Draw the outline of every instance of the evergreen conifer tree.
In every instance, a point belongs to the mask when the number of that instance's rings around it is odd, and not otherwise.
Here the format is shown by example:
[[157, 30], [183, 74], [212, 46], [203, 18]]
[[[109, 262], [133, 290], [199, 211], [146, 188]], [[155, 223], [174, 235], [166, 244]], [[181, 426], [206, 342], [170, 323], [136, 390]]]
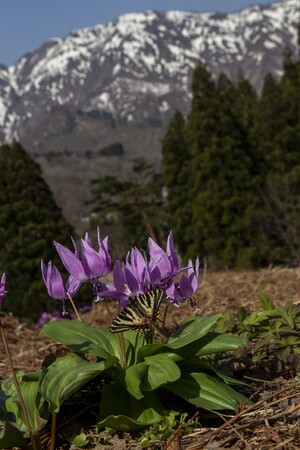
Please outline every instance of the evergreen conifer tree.
[[206, 232], [205, 228], [207, 224], [205, 219], [199, 219], [205, 207], [200, 198], [203, 191], [205, 181], [204, 157], [207, 147], [209, 147], [213, 138], [214, 125], [216, 121], [215, 96], [215, 85], [210, 74], [204, 65], [200, 64], [194, 71], [192, 83], [192, 96], [193, 94], [191, 109], [186, 126], [186, 140], [190, 155], [190, 169], [191, 167], [190, 175], [189, 192], [191, 207], [188, 215], [189, 223], [186, 232], [186, 247], [183, 256], [187, 256], [194, 257], [206, 254], [204, 241]]
[[171, 119], [162, 143], [163, 164], [164, 182], [167, 188], [168, 203], [169, 211], [169, 218], [172, 229], [176, 238], [176, 243], [181, 254], [184, 255], [189, 241], [189, 229], [191, 218], [192, 209], [189, 188], [192, 184], [190, 177], [190, 168], [191, 160], [190, 153], [185, 134], [185, 121], [180, 111], [176, 111]]
[[19, 144], [15, 142], [12, 146], [2, 145], [0, 151], [0, 273], [7, 272], [7, 288], [8, 292], [6, 296], [5, 308], [18, 316], [28, 319], [38, 319], [42, 311], [61, 308], [59, 303], [54, 300], [50, 301], [41, 277], [40, 260], [59, 262], [53, 244], [54, 239], [62, 243], [69, 241], [72, 230], [70, 226], [63, 217], [61, 211], [57, 206], [47, 185], [42, 178], [40, 167], [29, 156]]
[[273, 83], [271, 75], [266, 77], [259, 109], [257, 129], [259, 134], [259, 139], [261, 150], [265, 155], [268, 164], [265, 188], [263, 192], [263, 198], [267, 215], [265, 223], [272, 244], [271, 257], [271, 262], [279, 264], [297, 264], [300, 258], [300, 246], [299, 242], [300, 224], [300, 99], [300, 61], [293, 60], [292, 54], [286, 53], [284, 63], [284, 74], [279, 84]]
[[[250, 120], [240, 108], [239, 103], [242, 94], [223, 73], [214, 84], [207, 76], [207, 72], [202, 69], [195, 72], [195, 77], [201, 77], [195, 80], [192, 86], [196, 87], [188, 128], [191, 141], [193, 155], [194, 205], [193, 211], [194, 249], [198, 254], [201, 248], [204, 256], [208, 256], [212, 265], [216, 267], [249, 267], [258, 265], [260, 257], [256, 251], [254, 240], [257, 236], [257, 214], [258, 198], [255, 186], [258, 177], [257, 168], [254, 162], [252, 149], [249, 144], [247, 127]], [[249, 103], [254, 100], [249, 90]]]

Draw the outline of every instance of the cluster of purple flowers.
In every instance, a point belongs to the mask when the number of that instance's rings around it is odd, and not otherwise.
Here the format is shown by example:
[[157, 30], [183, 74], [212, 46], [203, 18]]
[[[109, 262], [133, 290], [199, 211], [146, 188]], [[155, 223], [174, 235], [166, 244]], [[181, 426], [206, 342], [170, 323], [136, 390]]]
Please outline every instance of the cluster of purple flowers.
[[190, 260], [186, 268], [180, 268], [179, 259], [174, 247], [172, 233], [168, 235], [166, 250], [164, 250], [150, 238], [148, 239], [149, 258], [141, 251], [135, 247], [129, 252], [125, 262], [116, 261], [113, 268], [113, 284], [105, 283], [102, 279], [111, 271], [111, 260], [108, 250], [108, 237], [102, 240], [98, 229], [98, 244], [95, 250], [90, 237], [87, 233], [82, 241], [80, 250], [72, 238], [74, 250], [73, 252], [66, 247], [56, 242], [54, 244], [63, 264], [70, 275], [65, 285], [58, 270], [50, 261], [47, 266], [42, 260], [41, 265], [43, 279], [49, 294], [52, 298], [64, 301], [67, 297], [75, 295], [82, 283], [89, 282], [92, 286], [94, 295], [100, 300], [105, 297], [114, 299], [119, 302], [122, 307], [126, 306], [131, 298], [143, 293], [159, 288], [163, 290], [167, 299], [176, 306], [181, 301], [191, 297], [199, 286], [199, 262], [198, 257], [194, 265]]

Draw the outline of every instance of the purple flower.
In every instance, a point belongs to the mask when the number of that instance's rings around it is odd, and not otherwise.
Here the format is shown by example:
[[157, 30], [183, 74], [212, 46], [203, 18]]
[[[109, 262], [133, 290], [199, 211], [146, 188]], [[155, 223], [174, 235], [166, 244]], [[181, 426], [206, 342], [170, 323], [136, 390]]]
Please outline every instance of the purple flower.
[[139, 250], [135, 247], [128, 253], [124, 267], [124, 272], [126, 279], [128, 287], [131, 293], [137, 295], [148, 290], [150, 285], [150, 279], [147, 262], [145, 258]]
[[103, 290], [99, 293], [99, 297], [110, 297], [120, 302], [122, 307], [126, 306], [130, 298], [138, 295], [149, 290], [150, 284], [150, 279], [147, 262], [141, 252], [137, 248], [133, 248], [127, 255], [125, 264], [122, 264], [118, 261], [116, 261], [113, 271], [114, 286], [107, 284], [101, 286]]
[[170, 231], [167, 242], [167, 247], [166, 252], [157, 244], [150, 238], [148, 242], [150, 259], [149, 266], [149, 271], [151, 283], [157, 287], [163, 288], [167, 287], [169, 282], [174, 276], [178, 274], [179, 270], [179, 261], [173, 243], [172, 231], [171, 233]]
[[90, 281], [97, 292], [98, 283], [100, 278], [108, 274], [110, 270], [111, 262], [110, 256], [108, 250], [107, 238], [101, 240], [100, 234], [98, 229], [98, 243], [99, 247], [98, 251], [93, 248], [91, 240], [88, 234], [85, 235], [85, 240], [81, 239], [81, 255], [74, 240], [72, 240], [75, 251], [71, 252], [68, 248], [56, 242], [53, 242], [65, 267], [70, 274], [76, 279], [82, 282]]
[[199, 280], [200, 282], [199, 273], [199, 258], [197, 258], [194, 266], [191, 260], [189, 260], [188, 265], [187, 272], [187, 276], [183, 273], [180, 278], [178, 282], [173, 282], [166, 290], [166, 294], [170, 301], [178, 306], [178, 302], [192, 297], [192, 295], [196, 292], [199, 287]]
[[114, 285], [106, 284], [102, 284], [103, 291], [99, 293], [99, 297], [109, 297], [119, 301], [122, 307], [126, 306], [130, 298], [157, 288], [163, 289], [171, 302], [177, 304], [179, 300], [184, 300], [189, 297], [198, 289], [199, 279], [199, 262], [197, 258], [195, 269], [190, 260], [187, 275], [182, 274], [179, 282], [174, 283], [173, 278], [187, 269], [185, 268], [180, 268], [178, 257], [174, 247], [172, 233], [170, 232], [167, 242], [167, 247], [165, 251], [149, 237], [149, 249], [150, 261], [148, 262], [141, 252], [137, 248], [133, 248], [127, 255], [126, 262], [122, 264], [118, 261], [115, 264], [113, 272]]
[[62, 300], [68, 298], [67, 291], [71, 296], [75, 295], [79, 288], [82, 283], [77, 279], [76, 279], [71, 275], [68, 279], [65, 286], [61, 275], [57, 268], [50, 262], [46, 265], [41, 259], [41, 266], [42, 276], [47, 289], [48, 293], [53, 299]]
[[71, 252], [68, 248], [55, 241], [54, 240], [54, 244], [59, 255], [67, 271], [75, 278], [83, 282], [87, 281], [88, 279], [83, 266], [82, 262], [80, 261], [77, 246], [75, 249], [75, 253]]
[[2, 308], [4, 300], [4, 296], [6, 292], [5, 289], [6, 279], [6, 275], [4, 272], [3, 274], [0, 281], [0, 311]]

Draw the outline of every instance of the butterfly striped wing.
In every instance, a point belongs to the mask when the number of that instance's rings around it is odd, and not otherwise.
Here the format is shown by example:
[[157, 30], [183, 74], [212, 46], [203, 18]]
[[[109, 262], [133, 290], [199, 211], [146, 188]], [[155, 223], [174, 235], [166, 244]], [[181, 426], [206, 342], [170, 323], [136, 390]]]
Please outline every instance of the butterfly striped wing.
[[150, 331], [150, 322], [158, 320], [159, 314], [159, 308], [164, 297], [164, 293], [160, 288], [144, 294], [141, 294], [133, 299], [130, 304], [121, 311], [111, 324], [110, 331], [114, 333], [130, 330], [148, 332]]
[[164, 293], [162, 289], [157, 289], [147, 293], [141, 294], [136, 298], [134, 303], [136, 307], [148, 320], [152, 321], [156, 321], [159, 316], [159, 308], [161, 304], [164, 297]]

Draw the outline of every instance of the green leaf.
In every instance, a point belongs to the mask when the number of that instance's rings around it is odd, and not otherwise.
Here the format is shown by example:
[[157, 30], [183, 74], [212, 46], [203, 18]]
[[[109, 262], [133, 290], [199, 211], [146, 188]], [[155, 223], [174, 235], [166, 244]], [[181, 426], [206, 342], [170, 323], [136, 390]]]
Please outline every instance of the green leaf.
[[112, 357], [105, 362], [93, 363], [76, 354], [69, 354], [57, 360], [43, 371], [40, 383], [40, 393], [46, 398], [50, 405], [49, 409], [52, 414], [56, 414], [59, 410], [61, 405], [66, 399], [77, 391], [86, 383], [114, 364], [118, 364], [118, 360], [116, 357]]
[[295, 327], [295, 323], [294, 318], [295, 320], [295, 314], [293, 306], [293, 304], [289, 303], [284, 307], [278, 306], [277, 309], [278, 314], [280, 315], [282, 319], [289, 327], [293, 329]]
[[8, 411], [6, 407], [6, 401], [11, 397], [9, 396], [13, 393], [12, 389], [4, 386], [5, 392], [3, 389], [3, 384], [5, 385], [8, 381], [4, 380], [0, 382], [0, 421], [2, 422], [7, 421], [11, 422], [15, 422], [15, 415], [11, 412]]
[[[159, 343], [146, 345], [140, 348], [138, 352], [138, 360], [141, 361], [146, 357], [160, 353], [173, 353], [185, 358], [189, 358], [195, 354], [199, 349], [199, 340], [207, 335], [212, 326], [216, 323], [220, 316], [219, 314], [208, 317], [194, 317], [186, 322], [171, 336], [166, 344], [161, 344]], [[212, 338], [208, 337], [208, 341]]]
[[189, 360], [184, 360], [177, 363], [182, 373], [183, 372], [189, 372], [189, 373], [197, 371], [213, 372], [227, 384], [232, 385], [242, 385], [246, 386], [247, 384], [244, 382], [236, 379], [217, 370], [213, 367], [209, 361], [202, 359], [193, 358]]
[[244, 325], [255, 325], [267, 319], [277, 316], [279, 314], [275, 311], [277, 310], [268, 310], [266, 311], [260, 311], [251, 313], [244, 321]]
[[148, 367], [148, 371], [146, 376], [144, 377], [141, 388], [142, 391], [151, 391], [156, 389], [161, 386], [175, 381], [180, 378], [181, 373], [179, 368], [173, 360], [168, 357], [168, 354], [159, 354], [144, 358]]
[[259, 296], [259, 300], [262, 307], [265, 311], [274, 310], [275, 308], [272, 302], [264, 293], [260, 293]]
[[[17, 373], [17, 377], [19, 385], [26, 408], [27, 413], [33, 434], [37, 434], [39, 430], [47, 423], [47, 413], [43, 407], [44, 399], [42, 399], [39, 390], [39, 383], [40, 373], [36, 372], [25, 374], [21, 371]], [[8, 413], [13, 413], [15, 419], [13, 420], [21, 431], [26, 432], [27, 428], [23, 412], [17, 392], [12, 378], [2, 381], [2, 389], [8, 396], [5, 403], [5, 408]]]
[[174, 383], [165, 386], [165, 388], [195, 405], [214, 410], [218, 410], [227, 409], [236, 410], [240, 403], [249, 403], [249, 400], [226, 384], [218, 377], [216, 375], [203, 373], [191, 373], [187, 374], [183, 374], [180, 379]]
[[6, 449], [14, 447], [18, 447], [22, 449], [26, 450], [31, 448], [27, 443], [26, 439], [24, 437], [22, 432], [13, 424], [9, 422], [4, 422], [3, 427], [3, 428], [0, 432], [0, 448], [2, 449]]
[[179, 361], [182, 359], [189, 359], [195, 356], [204, 356], [224, 352], [233, 351], [246, 343], [245, 338], [228, 334], [209, 332], [206, 335], [180, 348], [177, 341], [173, 347], [173, 343], [169, 344], [151, 344], [146, 346], [139, 353], [139, 358], [143, 354], [145, 360], [148, 356], [144, 356], [145, 355], [153, 356], [155, 354], [167, 354], [168, 358], [174, 361]]
[[85, 433], [78, 434], [73, 440], [72, 444], [78, 447], [83, 447], [89, 444], [89, 441]]
[[119, 359], [119, 351], [116, 336], [107, 330], [96, 328], [79, 321], [55, 321], [45, 325], [42, 329], [41, 332], [52, 338], [52, 339], [65, 345], [72, 349], [74, 351], [81, 353], [87, 353], [105, 359], [107, 359], [112, 356], [117, 356]]
[[168, 346], [173, 349], [180, 348], [185, 346], [206, 335], [221, 316], [220, 314], [216, 314], [208, 317], [200, 317], [198, 316], [188, 320], [174, 333], [170, 337], [168, 341]]
[[144, 397], [138, 400], [129, 394], [123, 387], [115, 385], [104, 385], [102, 395], [102, 399], [100, 407], [100, 412], [97, 425], [98, 428], [110, 427], [122, 431], [129, 431], [136, 430], [142, 427], [161, 421], [165, 413], [156, 393], [154, 392], [145, 393]]
[[143, 379], [147, 373], [147, 364], [144, 362], [140, 363], [138, 363], [127, 368], [125, 372], [125, 384], [124, 386], [131, 395], [138, 399], [143, 398], [143, 394], [140, 389], [140, 384]]
[[144, 333], [140, 333], [133, 331], [126, 331], [124, 334], [125, 343], [126, 347], [126, 351], [127, 365], [130, 366], [136, 363], [137, 361], [137, 354], [140, 348], [144, 346], [145, 344], [145, 338]]
[[199, 349], [195, 356], [201, 356], [213, 354], [218, 353], [233, 351], [242, 345], [245, 345], [245, 339], [241, 337], [228, 334], [208, 333], [202, 340], [198, 341]]

